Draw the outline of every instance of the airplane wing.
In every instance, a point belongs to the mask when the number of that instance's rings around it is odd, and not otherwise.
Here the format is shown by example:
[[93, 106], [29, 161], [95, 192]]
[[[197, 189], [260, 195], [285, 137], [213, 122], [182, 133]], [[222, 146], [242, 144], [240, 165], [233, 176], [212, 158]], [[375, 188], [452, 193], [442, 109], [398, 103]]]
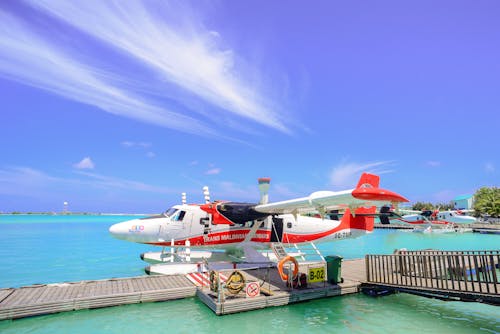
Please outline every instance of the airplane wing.
[[398, 211], [399, 213], [404, 214], [418, 214], [422, 213], [422, 210], [417, 210], [405, 209], [399, 208]]
[[309, 212], [315, 210], [321, 212], [325, 212], [329, 210], [340, 210], [348, 208], [365, 207], [375, 206], [379, 207], [400, 202], [409, 202], [406, 198], [394, 192], [379, 188], [380, 177], [376, 175], [367, 173], [363, 173], [355, 189], [335, 192], [331, 191], [321, 191], [315, 192], [306, 197], [271, 203], [257, 205], [254, 209], [259, 212], [274, 214], [294, 213]]

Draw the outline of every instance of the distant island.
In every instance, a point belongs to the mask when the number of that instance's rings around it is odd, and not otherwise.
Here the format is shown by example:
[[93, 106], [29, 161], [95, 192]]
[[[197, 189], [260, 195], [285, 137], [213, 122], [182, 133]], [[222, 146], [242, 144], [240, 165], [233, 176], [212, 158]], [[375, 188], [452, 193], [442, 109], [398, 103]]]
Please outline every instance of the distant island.
[[156, 214], [154, 213], [111, 213], [89, 212], [26, 212], [15, 211], [11, 212], [0, 212], [0, 215], [93, 215], [91, 216], [98, 215], [114, 215], [119, 216], [123, 215], [124, 216], [128, 215], [135, 216], [133, 215], [140, 216], [147, 216]]

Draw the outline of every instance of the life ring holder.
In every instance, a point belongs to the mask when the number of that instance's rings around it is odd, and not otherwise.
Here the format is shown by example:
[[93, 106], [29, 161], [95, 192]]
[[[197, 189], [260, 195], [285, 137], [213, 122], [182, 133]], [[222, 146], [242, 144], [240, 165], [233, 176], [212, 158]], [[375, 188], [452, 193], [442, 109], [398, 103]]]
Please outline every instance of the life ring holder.
[[220, 277], [218, 272], [214, 270], [210, 271], [210, 290], [214, 292], [218, 292]]
[[291, 262], [294, 264], [293, 277], [294, 278], [296, 278], [298, 274], [299, 268], [299, 266], [297, 260], [292, 256], [287, 256], [278, 262], [278, 271], [280, 276], [283, 281], [287, 281], [290, 279], [289, 278], [288, 274], [284, 272], [283, 267], [286, 262]]
[[229, 276], [226, 282], [225, 286], [228, 292], [234, 295], [239, 293], [245, 286], [245, 278], [241, 271], [235, 270]]

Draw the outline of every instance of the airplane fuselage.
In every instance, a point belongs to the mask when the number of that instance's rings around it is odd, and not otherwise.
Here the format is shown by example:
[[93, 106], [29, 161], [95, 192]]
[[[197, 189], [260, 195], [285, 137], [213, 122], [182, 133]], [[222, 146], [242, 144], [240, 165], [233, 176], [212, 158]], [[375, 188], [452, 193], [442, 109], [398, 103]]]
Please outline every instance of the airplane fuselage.
[[[232, 202], [225, 205], [217, 205], [217, 210], [210, 211], [205, 205], [176, 205], [161, 215], [131, 220], [116, 224], [110, 227], [110, 233], [116, 238], [129, 241], [160, 246], [171, 246], [173, 241], [174, 246], [183, 248], [188, 240], [191, 247], [208, 248], [230, 248], [242, 242], [247, 242], [263, 247], [268, 247], [271, 242], [281, 242], [285, 244], [294, 244], [315, 241], [327, 241], [359, 236], [372, 230], [373, 226], [367, 228], [361, 225], [356, 228], [343, 221], [288, 214], [274, 215], [248, 213], [247, 207], [243, 205], [231, 207]], [[230, 212], [227, 208], [231, 208], [234, 212]], [[245, 217], [249, 218], [246, 222]]]
[[455, 224], [471, 224], [477, 221], [474, 217], [459, 215], [452, 211], [443, 211], [431, 216], [426, 217], [420, 214], [413, 214], [405, 215], [400, 218], [390, 218], [391, 223], [401, 223], [413, 225], [439, 225], [443, 226]]

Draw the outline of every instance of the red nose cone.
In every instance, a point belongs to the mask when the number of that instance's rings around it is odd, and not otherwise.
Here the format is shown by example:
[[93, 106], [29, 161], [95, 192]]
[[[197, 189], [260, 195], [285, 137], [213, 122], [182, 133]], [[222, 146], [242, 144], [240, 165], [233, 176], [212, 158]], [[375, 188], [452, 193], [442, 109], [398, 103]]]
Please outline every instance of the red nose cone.
[[394, 192], [387, 190], [379, 188], [358, 188], [352, 191], [352, 196], [358, 199], [363, 200], [389, 201], [394, 202], [410, 202], [406, 198]]

